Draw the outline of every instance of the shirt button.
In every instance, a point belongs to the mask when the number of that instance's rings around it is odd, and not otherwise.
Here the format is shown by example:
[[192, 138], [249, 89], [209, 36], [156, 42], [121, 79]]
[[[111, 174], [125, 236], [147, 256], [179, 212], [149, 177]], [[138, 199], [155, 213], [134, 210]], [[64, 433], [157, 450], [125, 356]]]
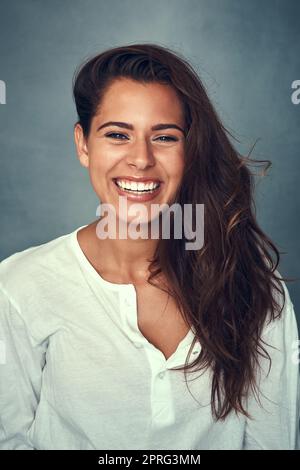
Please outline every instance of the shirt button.
[[140, 343], [134, 342], [136, 343], [133, 343], [136, 348], [142, 348], [142, 344]]
[[158, 374], [158, 375], [160, 379], [163, 379], [165, 375], [165, 371], [161, 372]]

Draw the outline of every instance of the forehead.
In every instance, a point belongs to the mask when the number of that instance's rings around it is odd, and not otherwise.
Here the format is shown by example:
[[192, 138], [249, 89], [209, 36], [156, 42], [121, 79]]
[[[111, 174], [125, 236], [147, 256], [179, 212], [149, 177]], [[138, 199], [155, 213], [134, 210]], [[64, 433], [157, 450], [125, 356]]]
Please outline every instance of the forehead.
[[170, 85], [166, 85], [155, 82], [150, 83], [140, 82], [130, 79], [121, 77], [115, 80], [110, 85], [106, 91], [101, 101], [98, 114], [102, 114], [113, 113], [114, 111], [123, 112], [137, 111], [144, 112], [166, 114], [166, 116], [182, 118], [182, 103], [175, 89]]

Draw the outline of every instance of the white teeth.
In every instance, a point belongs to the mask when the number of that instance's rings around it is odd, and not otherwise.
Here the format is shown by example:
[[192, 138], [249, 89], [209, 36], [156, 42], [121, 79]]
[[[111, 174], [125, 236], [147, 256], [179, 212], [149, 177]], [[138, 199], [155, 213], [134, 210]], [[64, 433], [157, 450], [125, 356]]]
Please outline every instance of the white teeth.
[[144, 192], [147, 191], [151, 191], [157, 188], [160, 184], [160, 183], [153, 182], [147, 183], [146, 184], [141, 182], [131, 182], [123, 180], [116, 180], [117, 185], [123, 189], [125, 189], [135, 191], [140, 191]]

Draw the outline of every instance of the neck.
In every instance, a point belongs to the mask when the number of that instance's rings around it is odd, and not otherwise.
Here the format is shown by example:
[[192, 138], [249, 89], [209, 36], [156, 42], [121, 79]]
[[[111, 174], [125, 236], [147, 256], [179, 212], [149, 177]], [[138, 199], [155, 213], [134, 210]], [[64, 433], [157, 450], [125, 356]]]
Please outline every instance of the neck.
[[158, 240], [149, 238], [145, 239], [140, 238], [136, 239], [129, 238], [123, 239], [118, 238], [118, 233], [115, 239], [107, 238], [101, 239], [97, 236], [96, 229], [98, 220], [90, 224], [89, 246], [89, 250], [92, 250], [92, 257], [97, 269], [106, 280], [115, 279], [110, 282], [125, 283], [130, 283], [144, 281], [149, 277], [149, 266], [158, 244]]

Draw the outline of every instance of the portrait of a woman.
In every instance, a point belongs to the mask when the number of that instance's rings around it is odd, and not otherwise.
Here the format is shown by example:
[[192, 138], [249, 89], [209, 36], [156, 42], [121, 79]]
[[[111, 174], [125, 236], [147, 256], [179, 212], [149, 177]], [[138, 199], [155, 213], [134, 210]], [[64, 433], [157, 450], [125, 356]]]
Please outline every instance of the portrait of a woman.
[[[101, 216], [67, 234], [13, 254], [0, 263], [0, 324], [3, 355], [0, 370], [0, 449], [63, 449], [80, 450], [103, 449], [217, 449], [295, 449], [299, 444], [299, 377], [297, 355], [298, 333], [294, 309], [285, 280], [280, 275], [280, 254], [276, 246], [258, 225], [254, 205], [254, 177], [250, 156], [242, 156], [235, 148], [211, 101], [199, 76], [188, 61], [174, 50], [152, 43], [137, 43], [108, 49], [90, 57], [74, 73], [73, 92], [78, 118], [74, 126], [74, 144], [80, 165], [88, 172], [91, 185], [101, 205], [107, 204], [114, 210], [117, 229], [115, 237], [99, 237]], [[174, 237], [174, 218], [170, 218], [171, 237], [125, 237], [120, 237], [119, 224], [127, 226], [133, 221], [133, 207], [137, 203], [145, 208], [141, 225], [148, 228], [156, 217], [150, 210], [154, 204], [179, 207], [204, 205], [204, 241], [202, 248], [187, 250], [185, 237]]]

